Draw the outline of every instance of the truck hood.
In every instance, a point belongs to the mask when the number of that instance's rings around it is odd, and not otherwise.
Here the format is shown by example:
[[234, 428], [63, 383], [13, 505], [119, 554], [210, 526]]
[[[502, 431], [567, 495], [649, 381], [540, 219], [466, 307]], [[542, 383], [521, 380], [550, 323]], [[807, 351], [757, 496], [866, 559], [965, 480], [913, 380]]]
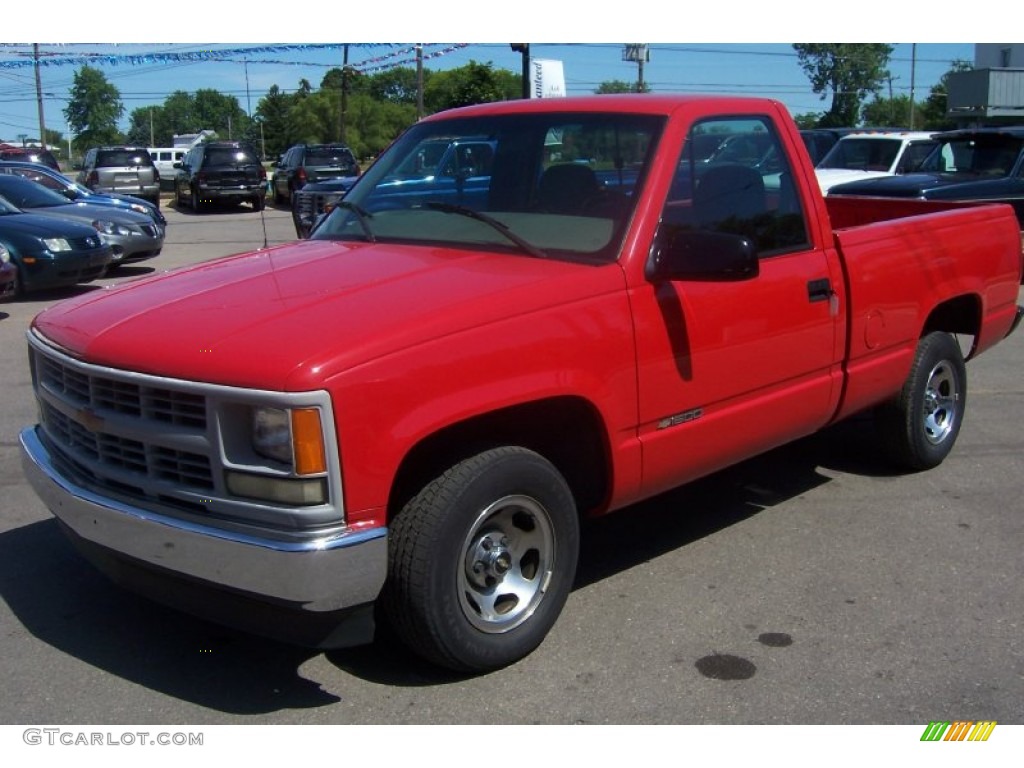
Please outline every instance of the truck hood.
[[890, 197], [925, 197], [931, 199], [970, 199], [976, 196], [981, 197], [995, 196], [1006, 179], [985, 179], [967, 178], [963, 175], [949, 174], [914, 173], [847, 183], [830, 187], [829, 194], [876, 195]]
[[282, 391], [319, 389], [331, 377], [354, 366], [421, 343], [577, 299], [624, 288], [624, 276], [617, 263], [598, 267], [522, 255], [393, 244], [301, 241], [147, 277], [64, 301], [40, 313], [33, 327], [66, 352], [91, 363], [167, 377]]

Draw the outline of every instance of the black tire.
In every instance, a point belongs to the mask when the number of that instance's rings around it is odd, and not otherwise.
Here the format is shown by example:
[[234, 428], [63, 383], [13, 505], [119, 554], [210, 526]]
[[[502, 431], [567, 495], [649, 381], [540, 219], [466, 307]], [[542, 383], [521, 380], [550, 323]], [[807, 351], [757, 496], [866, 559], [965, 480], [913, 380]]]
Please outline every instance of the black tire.
[[190, 206], [195, 213], [199, 213], [203, 210], [205, 206], [197, 189], [193, 188], [191, 191], [190, 200]]
[[284, 203], [286, 199], [284, 195], [279, 192], [276, 182], [273, 184], [274, 194], [274, 202], [276, 205], [280, 205]]
[[960, 348], [954, 337], [944, 332], [934, 332], [922, 338], [918, 345], [911, 371], [899, 395], [876, 410], [876, 419], [883, 448], [890, 459], [903, 468], [915, 471], [927, 470], [938, 466], [952, 451], [961, 427], [967, 403], [967, 383], [966, 368]]
[[11, 298], [14, 299], [24, 298], [26, 294], [21, 268], [15, 264], [15, 276], [13, 286], [13, 290], [11, 294]]
[[389, 531], [389, 574], [382, 601], [385, 616], [399, 638], [416, 653], [433, 663], [460, 672], [481, 672], [502, 668], [528, 655], [543, 641], [563, 608], [574, 579], [579, 548], [579, 524], [573, 497], [564, 479], [548, 460], [519, 446], [493, 449], [458, 463], [429, 483], [395, 516]]
[[255, 212], [259, 212], [263, 210], [265, 206], [265, 198], [261, 195], [256, 195], [252, 200], [252, 207]]

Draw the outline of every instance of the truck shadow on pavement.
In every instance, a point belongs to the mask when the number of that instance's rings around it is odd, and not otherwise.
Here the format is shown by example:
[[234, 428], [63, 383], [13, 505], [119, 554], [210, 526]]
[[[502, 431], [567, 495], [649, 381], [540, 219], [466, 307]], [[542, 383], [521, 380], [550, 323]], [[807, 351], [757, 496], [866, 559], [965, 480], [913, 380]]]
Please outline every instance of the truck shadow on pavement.
[[[27, 631], [50, 646], [113, 675], [158, 692], [216, 711], [243, 715], [328, 706], [341, 700], [316, 681], [302, 677], [301, 667], [322, 652], [283, 644], [224, 628], [153, 603], [112, 585], [80, 557], [52, 519], [0, 533], [0, 595]], [[882, 461], [871, 458], [870, 425], [844, 424], [585, 525], [576, 588], [595, 583], [652, 558], [694, 542], [831, 481], [822, 469], [879, 477], [891, 474]], [[326, 660], [346, 674], [375, 684], [410, 687], [445, 685], [464, 679], [426, 665], [385, 635], [372, 646], [327, 652]], [[85, 720], [104, 722], [103, 712], [93, 709]]]

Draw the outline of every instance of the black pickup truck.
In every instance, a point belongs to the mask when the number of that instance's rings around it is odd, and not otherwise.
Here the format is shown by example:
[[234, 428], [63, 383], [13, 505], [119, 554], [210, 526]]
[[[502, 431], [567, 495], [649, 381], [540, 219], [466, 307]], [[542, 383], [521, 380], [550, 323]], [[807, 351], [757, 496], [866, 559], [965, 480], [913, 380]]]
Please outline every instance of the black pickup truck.
[[1024, 230], [1024, 125], [1016, 127], [964, 129], [935, 134], [938, 145], [920, 166], [920, 172], [891, 177], [868, 179], [834, 186], [828, 191], [828, 196], [849, 195], [915, 198], [933, 200], [982, 200], [992, 202], [1004, 202], [1012, 205]]

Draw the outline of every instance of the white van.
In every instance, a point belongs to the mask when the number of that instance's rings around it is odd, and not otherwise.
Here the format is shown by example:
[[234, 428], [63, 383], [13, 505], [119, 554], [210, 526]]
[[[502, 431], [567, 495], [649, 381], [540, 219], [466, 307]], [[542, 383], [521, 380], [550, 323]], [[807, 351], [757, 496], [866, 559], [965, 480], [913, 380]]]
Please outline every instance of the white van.
[[188, 151], [189, 147], [169, 147], [155, 148], [151, 147], [147, 149], [160, 175], [160, 183], [161, 189], [174, 189], [175, 170], [173, 164], [180, 161]]

